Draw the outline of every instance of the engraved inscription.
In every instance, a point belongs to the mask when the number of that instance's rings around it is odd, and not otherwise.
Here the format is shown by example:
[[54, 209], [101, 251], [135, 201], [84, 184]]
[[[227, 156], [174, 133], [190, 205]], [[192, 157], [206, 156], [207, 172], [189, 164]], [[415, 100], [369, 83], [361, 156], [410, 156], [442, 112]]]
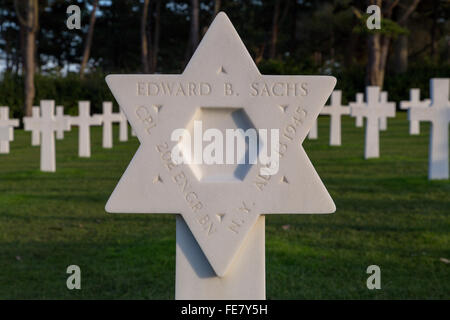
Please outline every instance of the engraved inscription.
[[241, 226], [241, 225], [234, 220], [232, 220], [231, 223], [231, 225], [229, 225], [229, 230], [230, 230], [235, 233], [237, 234], [240, 232], [238, 231]]
[[[217, 92], [213, 92], [213, 87], [209, 82], [188, 81], [184, 82], [178, 81], [155, 81], [151, 82], [136, 82], [136, 92], [137, 96], [177, 96], [188, 97], [209, 96], [213, 94], [220, 94]], [[308, 95], [309, 91], [307, 82], [296, 82], [280, 81], [276, 82], [264, 81], [255, 81], [243, 90], [251, 97], [303, 97]], [[222, 93], [224, 97], [238, 97], [239, 93], [231, 82], [224, 82]]]
[[235, 95], [233, 88], [231, 83], [224, 83], [224, 95], [227, 96], [231, 96]]
[[[294, 141], [300, 126], [303, 125], [305, 119], [307, 115], [307, 111], [301, 105], [295, 109], [294, 113], [289, 118], [289, 122], [285, 125], [283, 129], [283, 133], [280, 140], [278, 150], [277, 150], [280, 159], [287, 153], [289, 143]], [[258, 190], [262, 191], [266, 187], [270, 180], [271, 175], [266, 175], [258, 174], [254, 180], [253, 183]], [[287, 181], [282, 181], [287, 183]]]
[[[247, 217], [252, 211], [249, 205], [244, 201], [243, 200], [241, 206], [236, 209], [236, 212], [232, 219], [230, 224], [228, 226], [228, 230], [236, 234], [238, 234], [241, 226], [245, 223], [248, 217]], [[251, 205], [255, 205], [254, 203]]]
[[212, 91], [212, 87], [210, 83], [204, 82], [169, 82], [162, 81], [160, 82], [137, 82], [137, 95], [140, 96], [209, 96]]
[[250, 87], [251, 87], [250, 94], [251, 96], [282, 97], [284, 96], [289, 97], [307, 96], [308, 92], [308, 83], [304, 82], [293, 83], [287, 82], [253, 82]]
[[[190, 208], [196, 215], [196, 220], [201, 226], [208, 236], [209, 236], [217, 231], [214, 222], [210, 219], [209, 214], [205, 214], [200, 211], [204, 208], [204, 206], [198, 195], [198, 193], [194, 191], [185, 173], [178, 165], [174, 163], [171, 157], [171, 150], [167, 142], [156, 145], [156, 151], [160, 154], [160, 158], [166, 168], [171, 174], [172, 181], [177, 185], [182, 194], [185, 201]], [[173, 171], [176, 167], [177, 170]]]
[[152, 108], [145, 106], [138, 106], [135, 110], [135, 112], [137, 116], [145, 126], [145, 130], [149, 135], [151, 134], [151, 130], [156, 127], [156, 123], [151, 113]]
[[261, 192], [268, 183], [271, 177], [271, 175], [266, 175], [258, 174], [254, 183], [257, 188], [258, 188]]

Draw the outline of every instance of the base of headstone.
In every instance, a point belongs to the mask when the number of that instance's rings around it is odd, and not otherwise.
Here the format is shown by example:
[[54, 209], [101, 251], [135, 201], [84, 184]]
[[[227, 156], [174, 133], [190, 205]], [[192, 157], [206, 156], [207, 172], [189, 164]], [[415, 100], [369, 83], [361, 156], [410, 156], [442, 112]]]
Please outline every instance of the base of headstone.
[[38, 132], [36, 133], [32, 132], [32, 140], [31, 145], [34, 146], [40, 146], [40, 133]]
[[380, 118], [379, 121], [379, 130], [384, 131], [388, 130], [387, 129], [387, 118]]
[[176, 220], [176, 287], [175, 298], [178, 300], [197, 300], [201, 299], [210, 300], [261, 300], [265, 299], [265, 216], [260, 216], [237, 254], [232, 265], [224, 277], [218, 277], [215, 273], [181, 215], [177, 215]]
[[119, 130], [119, 140], [120, 142], [124, 142], [128, 141], [128, 123], [126, 120], [124, 124], [120, 123]]
[[79, 127], [79, 153], [78, 151], [79, 157], [87, 158], [90, 158], [91, 156], [90, 136], [90, 131], [89, 126], [87, 130], [83, 130]]
[[356, 117], [356, 119], [355, 126], [358, 127], [363, 127], [364, 123], [363, 122], [363, 118], [361, 117]]
[[10, 151], [9, 141], [0, 141], [0, 153], [3, 154], [8, 154]]
[[[431, 124], [432, 129], [430, 134], [429, 151], [429, 170], [428, 176], [429, 180], [445, 180], [449, 179], [449, 135], [447, 134], [439, 136], [436, 131], [439, 130], [433, 130], [433, 126], [439, 126], [435, 123]], [[440, 127], [448, 128], [448, 123], [441, 123]]]
[[379, 150], [379, 135], [378, 126], [376, 125], [369, 125], [369, 119], [365, 128], [365, 147], [364, 158], [367, 159], [375, 158], [379, 158], [380, 155]]
[[54, 139], [50, 139], [48, 143], [42, 143], [41, 147], [40, 156], [40, 170], [44, 172], [55, 172], [56, 170], [55, 148], [55, 143]]
[[330, 146], [341, 146], [341, 122], [340, 118], [335, 118], [330, 121], [330, 138], [329, 142]]
[[409, 131], [410, 135], [419, 135], [420, 133], [420, 125], [419, 121], [415, 121], [413, 120], [411, 121], [410, 122]]
[[112, 149], [113, 147], [112, 127], [111, 123], [103, 123], [102, 136], [103, 136], [102, 143], [102, 147], [106, 149]]

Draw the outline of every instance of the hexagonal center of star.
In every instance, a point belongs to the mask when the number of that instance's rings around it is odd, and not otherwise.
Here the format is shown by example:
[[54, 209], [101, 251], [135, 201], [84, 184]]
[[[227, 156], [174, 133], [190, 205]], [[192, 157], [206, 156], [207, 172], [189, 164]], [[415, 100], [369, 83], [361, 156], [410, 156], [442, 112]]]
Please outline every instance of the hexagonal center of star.
[[190, 154], [189, 162], [185, 160], [197, 179], [203, 182], [238, 182], [244, 180], [251, 167], [255, 162], [258, 151], [258, 134], [247, 114], [243, 108], [227, 107], [200, 107], [196, 111], [185, 128], [190, 135], [181, 139], [179, 145], [183, 155]]

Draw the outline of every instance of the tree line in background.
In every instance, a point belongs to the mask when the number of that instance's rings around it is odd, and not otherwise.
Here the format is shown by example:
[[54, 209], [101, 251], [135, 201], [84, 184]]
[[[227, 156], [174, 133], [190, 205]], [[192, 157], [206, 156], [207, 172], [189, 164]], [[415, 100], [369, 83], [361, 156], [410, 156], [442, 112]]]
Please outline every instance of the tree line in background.
[[[378, 85], [389, 90], [392, 99], [406, 98], [409, 87], [415, 86], [427, 91], [429, 77], [450, 76], [450, 24], [448, 20], [450, 2], [446, 0], [371, 0], [367, 1], [345, 0], [175, 0], [91, 0], [87, 1], [49, 0], [0, 0], [0, 63], [2, 74], [0, 85], [0, 104], [11, 106], [16, 115], [31, 114], [31, 107], [41, 99], [51, 98], [71, 109], [76, 106], [76, 101], [86, 99], [93, 101], [93, 109], [99, 109], [101, 101], [112, 97], [104, 82], [104, 75], [111, 73], [178, 73], [182, 71], [218, 11], [226, 11], [262, 73], [287, 74], [334, 74], [338, 79], [337, 88], [344, 90], [345, 100], [353, 99], [355, 92], [364, 90], [364, 85]], [[381, 30], [368, 30], [366, 8], [372, 4], [379, 5], [382, 15]], [[81, 8], [81, 29], [67, 29], [67, 7], [74, 4]]]

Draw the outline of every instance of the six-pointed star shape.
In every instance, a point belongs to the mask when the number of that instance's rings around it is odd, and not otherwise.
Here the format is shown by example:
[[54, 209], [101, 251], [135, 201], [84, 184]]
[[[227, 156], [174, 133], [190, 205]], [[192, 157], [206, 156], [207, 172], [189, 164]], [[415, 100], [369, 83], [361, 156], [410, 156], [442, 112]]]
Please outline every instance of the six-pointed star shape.
[[[202, 40], [182, 75], [108, 75], [106, 80], [112, 92], [136, 133], [141, 145], [112, 194], [106, 206], [107, 212], [126, 213], [166, 213], [181, 214], [217, 275], [224, 276], [245, 237], [251, 230], [260, 214], [285, 213], [331, 213], [335, 211], [334, 203], [307, 156], [301, 144], [335, 86], [336, 78], [327, 76], [277, 76], [261, 75], [229, 19], [224, 13], [219, 13]], [[234, 108], [243, 109], [256, 129], [279, 129], [280, 137], [279, 149], [281, 154], [278, 173], [271, 176], [260, 176], [260, 164], [253, 164], [243, 180], [235, 182], [202, 182], [197, 179], [187, 164], [174, 165], [169, 158], [170, 151], [176, 143], [170, 140], [172, 130], [179, 128], [185, 128], [197, 110], [202, 107], [213, 108]], [[199, 91], [203, 82], [203, 96]], [[264, 89], [265, 85], [271, 89], [271, 93]], [[232, 92], [228, 89], [227, 84], [231, 84]], [[169, 92], [171, 84], [175, 89]], [[293, 88], [297, 83], [297, 93]], [[180, 85], [188, 89], [179, 89]]]

